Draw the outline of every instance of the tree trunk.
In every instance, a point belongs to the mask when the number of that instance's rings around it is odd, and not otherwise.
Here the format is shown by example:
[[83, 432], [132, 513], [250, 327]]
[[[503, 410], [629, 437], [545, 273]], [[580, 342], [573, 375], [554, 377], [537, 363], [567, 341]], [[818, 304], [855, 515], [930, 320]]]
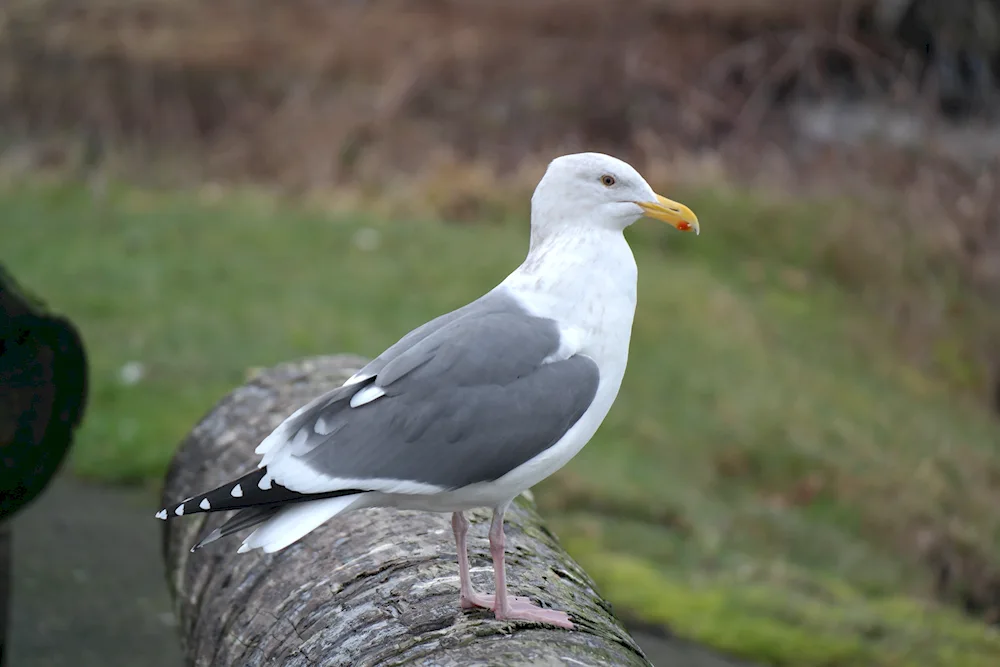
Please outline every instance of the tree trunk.
[[[511, 507], [506, 520], [508, 580], [513, 594], [527, 595], [570, 613], [578, 627], [572, 631], [495, 620], [490, 612], [459, 610], [456, 553], [448, 515], [384, 509], [365, 509], [337, 517], [292, 546], [275, 554], [236, 554], [236, 538], [227, 538], [194, 553], [188, 551], [199, 535], [220, 525], [229, 513], [197, 514], [166, 522], [163, 537], [167, 571], [188, 664], [209, 667], [272, 665], [509, 665], [650, 665], [596, 590], [593, 583], [541, 523], [529, 500], [521, 497]], [[255, 465], [254, 448], [286, 415], [311, 398], [340, 384], [365, 362], [357, 357], [334, 356], [281, 365], [263, 372], [222, 400], [190, 433], [173, 460], [163, 491], [164, 505], [228, 481]], [[470, 512], [470, 558], [477, 587], [492, 590], [492, 571], [487, 546], [488, 510]]]

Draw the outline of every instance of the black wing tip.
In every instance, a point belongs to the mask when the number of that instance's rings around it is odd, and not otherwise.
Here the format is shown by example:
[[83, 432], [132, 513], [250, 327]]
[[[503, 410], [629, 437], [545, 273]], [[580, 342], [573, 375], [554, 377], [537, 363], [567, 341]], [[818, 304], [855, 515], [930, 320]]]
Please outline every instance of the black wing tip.
[[175, 505], [160, 509], [154, 516], [158, 519], [166, 521], [171, 518], [183, 516], [187, 514], [215, 511], [208, 497], [209, 493], [202, 495], [189, 498]]
[[159, 519], [166, 520], [197, 513], [248, 509], [257, 507], [262, 508], [271, 508], [293, 503], [359, 493], [360, 489], [346, 489], [322, 493], [306, 494], [293, 491], [271, 480], [266, 467], [262, 467], [207, 492], [188, 498], [177, 504], [162, 509], [154, 515]]
[[238, 509], [254, 503], [250, 498], [244, 499], [247, 491], [256, 487], [266, 474], [266, 468], [259, 468], [237, 479], [232, 480], [208, 492], [190, 497], [176, 504], [160, 509], [154, 516], [159, 519], [166, 520], [190, 514]]
[[308, 498], [307, 494], [300, 494], [270, 481], [266, 467], [261, 467], [206, 492], [188, 498], [176, 504], [163, 508], [156, 513], [156, 518], [166, 520], [197, 513], [236, 510], [263, 505], [281, 504]]

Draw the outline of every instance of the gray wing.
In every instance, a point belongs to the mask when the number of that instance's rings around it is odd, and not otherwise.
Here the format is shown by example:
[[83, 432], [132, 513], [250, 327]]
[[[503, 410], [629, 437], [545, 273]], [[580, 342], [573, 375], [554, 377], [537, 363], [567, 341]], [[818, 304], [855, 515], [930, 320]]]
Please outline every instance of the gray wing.
[[414, 329], [404, 336], [396, 343], [388, 348], [355, 374], [355, 378], [371, 377], [375, 375], [388, 363], [430, 335], [435, 333], [449, 324], [468, 315], [474, 315], [492, 311], [502, 306], [491, 292], [480, 299], [448, 313], [442, 315]]
[[[529, 315], [509, 295], [493, 294], [411, 333], [369, 365], [371, 377], [328, 393], [294, 415], [273, 434], [262, 463], [277, 484], [305, 493], [332, 491], [343, 486], [365, 490], [365, 481], [396, 480], [450, 489], [499, 478], [556, 443], [589, 407], [598, 387], [599, 371], [592, 359], [579, 355], [546, 363], [560, 347], [559, 329], [555, 321]], [[364, 391], [377, 398], [352, 409], [350, 399]]]
[[350, 378], [345, 386], [334, 389], [314, 399], [300, 408], [284, 421], [258, 445], [254, 452], [266, 455], [260, 466], [265, 465], [267, 458], [271, 458], [289, 444], [290, 437], [296, 435], [307, 437], [310, 442], [305, 445], [310, 448], [316, 446], [315, 438], [302, 429], [309, 419], [345, 399], [349, 399], [375, 376], [388, 363], [427, 337], [449, 324], [469, 314], [482, 313], [493, 310], [490, 306], [494, 301], [492, 292], [465, 306], [435, 318], [411, 331], [367, 364]]

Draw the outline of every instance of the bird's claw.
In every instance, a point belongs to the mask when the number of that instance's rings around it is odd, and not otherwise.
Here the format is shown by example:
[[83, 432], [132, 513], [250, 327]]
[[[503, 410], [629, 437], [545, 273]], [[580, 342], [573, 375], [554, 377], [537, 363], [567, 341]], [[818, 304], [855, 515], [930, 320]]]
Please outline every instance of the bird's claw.
[[463, 609], [483, 608], [492, 610], [498, 620], [520, 620], [545, 624], [572, 630], [574, 626], [567, 613], [555, 610], [544, 609], [531, 602], [530, 598], [519, 596], [508, 596], [507, 610], [499, 612], [495, 609], [495, 596], [490, 594], [482, 594], [474, 592], [470, 595], [462, 595], [460, 603]]
[[528, 601], [522, 602], [515, 598], [509, 600], [507, 609], [505, 613], [495, 611], [496, 619], [501, 620], [520, 620], [534, 622], [573, 630], [574, 626], [567, 613], [561, 611], [541, 608]]

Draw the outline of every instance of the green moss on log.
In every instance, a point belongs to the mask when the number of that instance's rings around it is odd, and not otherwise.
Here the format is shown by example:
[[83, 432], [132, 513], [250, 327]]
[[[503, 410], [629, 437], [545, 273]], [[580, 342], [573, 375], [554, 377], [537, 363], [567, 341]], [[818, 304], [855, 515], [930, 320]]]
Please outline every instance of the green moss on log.
[[899, 596], [870, 597], [839, 581], [790, 572], [783, 575], [794, 580], [779, 588], [754, 576], [676, 579], [645, 561], [628, 555], [595, 549], [586, 539], [564, 540], [564, 545], [595, 581], [617, 611], [670, 629], [677, 634], [739, 657], [781, 667], [841, 667], [864, 665], [871, 667], [995, 667], [1000, 653], [1000, 631], [950, 609]]

